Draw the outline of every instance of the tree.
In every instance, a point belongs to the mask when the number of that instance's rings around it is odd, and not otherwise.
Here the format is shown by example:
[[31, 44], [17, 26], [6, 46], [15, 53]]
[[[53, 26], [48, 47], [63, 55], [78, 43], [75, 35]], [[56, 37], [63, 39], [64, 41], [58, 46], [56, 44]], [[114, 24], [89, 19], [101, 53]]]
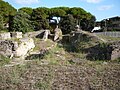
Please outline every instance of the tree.
[[64, 35], [65, 34], [69, 34], [70, 32], [75, 30], [75, 20], [72, 15], [68, 15], [66, 16], [62, 18], [61, 17], [60, 23], [60, 27]]
[[23, 7], [19, 9], [18, 10], [18, 11], [22, 11], [27, 13], [27, 14], [31, 15], [33, 11], [33, 9], [28, 7]]
[[4, 28], [3, 18], [0, 14], [0, 30], [1, 32]]
[[90, 19], [86, 18], [82, 19], [81, 22], [81, 29], [87, 31], [91, 31], [94, 27], [95, 20], [96, 20], [94, 16], [90, 16], [92, 17]]
[[[8, 3], [2, 0], [0, 0], [0, 28], [2, 31], [6, 31], [7, 29], [7, 32], [9, 28], [10, 30], [10, 23], [12, 19], [13, 15], [14, 17], [15, 15], [17, 11], [17, 10]], [[3, 25], [9, 25], [9, 27], [7, 28]]]
[[59, 8], [51, 8], [50, 11], [49, 15], [50, 13], [50, 17], [57, 17], [57, 18], [59, 24], [59, 19], [58, 18], [60, 17], [64, 17], [66, 13], [65, 11]]
[[70, 14], [70, 8], [68, 7], [58, 7], [56, 8], [61, 9], [66, 12], [66, 15]]
[[77, 7], [73, 7], [75, 8], [70, 8], [70, 14], [72, 14], [76, 21], [76, 25], [80, 25], [81, 20], [84, 18], [86, 17], [84, 17], [87, 12], [81, 8]]
[[48, 16], [45, 12], [46, 9], [44, 8], [39, 8], [41, 7], [34, 9], [33, 8], [32, 19], [32, 20], [34, 27], [35, 30], [45, 29], [49, 28], [49, 23], [47, 19]]
[[10, 22], [9, 21], [9, 16], [14, 16], [15, 15], [17, 10], [9, 4], [9, 3], [2, 0], [0, 0], [0, 14], [3, 18], [3, 22], [6, 23]]
[[11, 27], [12, 27], [12, 31], [19, 31], [25, 33], [29, 31], [32, 31], [33, 29], [31, 22], [29, 19], [30, 19], [30, 16], [26, 13], [22, 11], [18, 11], [16, 15], [17, 16], [14, 16]]

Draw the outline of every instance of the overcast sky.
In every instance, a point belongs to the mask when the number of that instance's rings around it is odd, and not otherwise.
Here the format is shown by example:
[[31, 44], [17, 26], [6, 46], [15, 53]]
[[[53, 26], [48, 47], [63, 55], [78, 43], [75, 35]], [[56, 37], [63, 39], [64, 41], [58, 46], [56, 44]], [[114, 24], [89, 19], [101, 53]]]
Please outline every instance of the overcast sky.
[[29, 7], [33, 8], [40, 7], [51, 7], [49, 8], [54, 7], [64, 6], [71, 7], [80, 7], [91, 13], [96, 16], [97, 21], [99, 21], [103, 19], [116, 16], [120, 16], [120, 0], [3, 0], [8, 2], [17, 9], [21, 8], [22, 7]]

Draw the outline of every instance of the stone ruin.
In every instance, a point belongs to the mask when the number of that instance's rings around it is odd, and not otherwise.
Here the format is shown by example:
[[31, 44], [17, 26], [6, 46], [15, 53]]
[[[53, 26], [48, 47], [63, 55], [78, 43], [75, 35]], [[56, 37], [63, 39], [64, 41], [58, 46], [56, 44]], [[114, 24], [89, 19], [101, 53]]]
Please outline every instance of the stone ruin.
[[110, 45], [110, 46], [112, 49], [110, 59], [113, 60], [119, 58], [120, 58], [120, 40], [119, 42], [115, 42]]
[[11, 32], [11, 37], [14, 38], [22, 38], [22, 32]]
[[50, 35], [50, 30], [45, 30], [44, 33], [42, 40], [43, 39], [45, 42], [48, 38], [49, 33]]
[[[33, 49], [35, 46], [34, 42], [32, 38], [24, 37], [26, 38], [21, 37], [23, 36], [22, 33], [23, 32], [7, 32], [5, 33], [0, 33], [0, 54], [4, 56], [10, 57], [11, 58], [15, 56], [16, 57], [23, 57], [27, 54], [29, 50]], [[19, 40], [12, 40], [12, 38], [17, 39]]]
[[119, 58], [120, 58], [120, 41], [116, 42], [108, 43], [99, 44], [93, 47], [89, 48], [88, 52], [90, 53], [87, 55], [87, 57], [88, 59], [93, 60], [115, 60]]
[[89, 60], [114, 60], [120, 58], [120, 41], [108, 43], [109, 42], [104, 42], [92, 34], [88, 34], [83, 32], [84, 31], [75, 31], [77, 32], [72, 32], [71, 35], [63, 36], [63, 40], [64, 40], [63, 42], [69, 41], [67, 42], [70, 43], [71, 46], [74, 50], [83, 52], [87, 54], [86, 58]]
[[55, 33], [54, 37], [54, 41], [61, 41], [62, 39], [62, 33], [61, 29], [57, 27], [54, 31]]
[[4, 40], [8, 39], [12, 39], [11, 38], [10, 32], [6, 32], [8, 33], [0, 33], [0, 39]]
[[22, 32], [7, 32], [5, 33], [0, 33], [0, 39], [3, 40], [14, 38], [22, 38]]
[[24, 55], [28, 55], [26, 54], [35, 47], [35, 46], [34, 42], [32, 38], [23, 38], [18, 41], [6, 40], [0, 40], [0, 54], [2, 55], [10, 58], [15, 57], [20, 57], [24, 58], [26, 56]]

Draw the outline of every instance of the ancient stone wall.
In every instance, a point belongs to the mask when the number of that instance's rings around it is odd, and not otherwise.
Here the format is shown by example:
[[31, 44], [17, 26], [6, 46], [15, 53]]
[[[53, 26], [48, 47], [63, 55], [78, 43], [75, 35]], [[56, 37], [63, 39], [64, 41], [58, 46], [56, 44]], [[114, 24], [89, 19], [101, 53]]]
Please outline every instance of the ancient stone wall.
[[115, 42], [110, 45], [111, 49], [112, 47], [111, 60], [113, 60], [119, 58], [120, 58], [120, 40], [119, 42]]
[[13, 53], [14, 48], [14, 44], [13, 41], [7, 40], [0, 40], [0, 53], [1, 55], [10, 57]]
[[21, 38], [23, 39], [19, 39], [19, 41], [5, 40], [0, 40], [0, 54], [4, 56], [12, 58], [13, 57], [24, 57], [29, 51], [35, 47], [35, 46], [34, 42], [32, 38]]
[[83, 52], [88, 54], [87, 57], [87, 59], [94, 60], [114, 60], [120, 58], [120, 41], [116, 42], [112, 42], [110, 43], [102, 41], [102, 40], [95, 36], [94, 35], [82, 32], [73, 32], [70, 37], [70, 43], [76, 52], [77, 51]]
[[120, 58], [120, 41], [118, 42], [108, 43], [104, 43], [96, 45], [96, 46], [89, 48], [87, 58], [91, 60], [114, 60]]
[[11, 32], [11, 37], [14, 38], [22, 38], [22, 32]]
[[3, 40], [14, 38], [22, 38], [22, 32], [7, 32], [5, 33], [0, 33], [0, 39]]
[[0, 39], [4, 40], [8, 39], [12, 39], [11, 38], [10, 32], [6, 32], [8, 33], [0, 33]]

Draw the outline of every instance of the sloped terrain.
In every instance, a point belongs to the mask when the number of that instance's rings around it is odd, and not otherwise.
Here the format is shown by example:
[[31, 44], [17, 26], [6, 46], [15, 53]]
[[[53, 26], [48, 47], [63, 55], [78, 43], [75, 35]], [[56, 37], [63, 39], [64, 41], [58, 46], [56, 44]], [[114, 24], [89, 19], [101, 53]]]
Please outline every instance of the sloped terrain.
[[[34, 58], [30, 58], [30, 57], [24, 61], [24, 64], [9, 66], [0, 66], [0, 90], [119, 90], [120, 88], [120, 60], [108, 61], [105, 60], [101, 61], [91, 61], [87, 60], [86, 56], [87, 54], [83, 52], [72, 52], [71, 50], [71, 46], [68, 44], [63, 45], [61, 44], [57, 44], [49, 40], [47, 41], [43, 41], [39, 39], [35, 39], [36, 48], [33, 51], [34, 54], [37, 53], [41, 55], [35, 56], [33, 55]], [[41, 52], [41, 50], [46, 51], [42, 55], [38, 52]], [[53, 46], [52, 47], [52, 48], [49, 47]]]

